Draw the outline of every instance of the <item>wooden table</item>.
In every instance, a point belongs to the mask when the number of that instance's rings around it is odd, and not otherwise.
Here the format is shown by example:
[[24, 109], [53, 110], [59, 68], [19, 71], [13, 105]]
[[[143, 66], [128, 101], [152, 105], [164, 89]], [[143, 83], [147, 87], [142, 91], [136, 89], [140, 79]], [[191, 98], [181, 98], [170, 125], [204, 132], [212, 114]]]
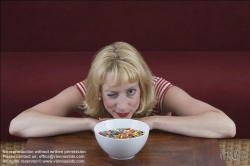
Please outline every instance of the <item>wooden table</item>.
[[[126, 165], [134, 165], [139, 166], [144, 165], [153, 166], [160, 165], [158, 166], [166, 165], [175, 166], [179, 165], [198, 166], [206, 165], [217, 166], [225, 166], [225, 162], [220, 157], [220, 151], [217, 139], [207, 139], [188, 137], [156, 130], [152, 130], [146, 143], [139, 153], [133, 158], [129, 160], [115, 160], [109, 157], [101, 148], [97, 142], [92, 131], [87, 131], [51, 137], [41, 138], [29, 138], [25, 148], [25, 155], [20, 160], [19, 166], [32, 165], [67, 165], [71, 166], [75, 165], [78, 166], [82, 165], [103, 166], [110, 166], [115, 165], [119, 166]], [[45, 158], [51, 155], [64, 155], [59, 152], [67, 152], [65, 151], [71, 152], [65, 155], [77, 155], [80, 158], [73, 158], [53, 159]], [[37, 164], [44, 162], [55, 162], [55, 160], [61, 160], [58, 162], [70, 162], [70, 164], [57, 164], [53, 163], [49, 164]], [[22, 160], [30, 163], [21, 163]], [[73, 163], [71, 162], [81, 162], [79, 163]], [[32, 164], [31, 161], [36, 162]], [[38, 158], [42, 156], [42, 158]]]

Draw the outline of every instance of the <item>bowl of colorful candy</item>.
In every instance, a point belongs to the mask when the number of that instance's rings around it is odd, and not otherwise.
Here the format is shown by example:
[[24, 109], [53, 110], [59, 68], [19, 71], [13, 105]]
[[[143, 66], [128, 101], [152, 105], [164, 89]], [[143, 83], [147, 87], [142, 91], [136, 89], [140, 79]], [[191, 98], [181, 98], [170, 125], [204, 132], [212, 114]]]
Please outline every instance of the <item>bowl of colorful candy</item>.
[[145, 123], [137, 120], [127, 119], [111, 119], [113, 120], [109, 120], [103, 121], [99, 123], [94, 127], [94, 131], [96, 139], [98, 143], [101, 147], [111, 158], [119, 160], [125, 160], [133, 158], [142, 148], [146, 142], [148, 138], [149, 132], [149, 126]]

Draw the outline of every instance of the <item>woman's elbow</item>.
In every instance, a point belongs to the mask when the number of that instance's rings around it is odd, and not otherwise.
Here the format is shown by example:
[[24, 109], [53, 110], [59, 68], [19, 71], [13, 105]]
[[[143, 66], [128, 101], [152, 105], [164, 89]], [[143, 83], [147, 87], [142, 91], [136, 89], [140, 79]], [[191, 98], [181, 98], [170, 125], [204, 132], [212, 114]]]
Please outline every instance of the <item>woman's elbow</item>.
[[226, 130], [223, 135], [222, 138], [230, 138], [235, 137], [236, 133], [236, 127], [235, 123], [231, 120], [229, 124], [228, 122], [226, 127], [225, 125]]
[[232, 121], [230, 125], [229, 126], [230, 130], [229, 128], [229, 137], [235, 137], [236, 133], [236, 126], [234, 122]]
[[14, 136], [25, 137], [26, 137], [23, 131], [20, 127], [21, 126], [23, 126], [15, 119], [13, 119], [10, 123], [9, 129], [9, 133]]

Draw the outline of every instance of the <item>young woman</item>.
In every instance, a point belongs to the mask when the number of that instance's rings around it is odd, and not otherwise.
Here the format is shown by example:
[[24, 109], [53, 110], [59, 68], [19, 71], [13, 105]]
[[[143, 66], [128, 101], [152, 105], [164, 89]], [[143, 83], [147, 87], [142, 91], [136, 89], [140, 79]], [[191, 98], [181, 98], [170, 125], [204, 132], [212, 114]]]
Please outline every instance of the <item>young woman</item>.
[[[234, 122], [224, 113], [220, 110], [208, 104], [193, 98], [180, 88], [172, 85], [171, 83], [162, 78], [152, 75], [150, 70], [140, 54], [134, 47], [127, 43], [123, 42], [117, 42], [103, 48], [96, 54], [87, 77], [84, 81], [78, 83], [64, 90], [56, 96], [29, 109], [23, 112], [11, 121], [9, 130], [12, 135], [23, 137], [40, 137], [49, 136], [85, 130], [93, 130], [94, 126], [102, 120], [109, 118], [134, 118], [148, 124], [151, 129], [157, 129], [189, 136], [198, 137], [214, 138], [235, 137], [236, 129]], [[72, 112], [77, 112], [83, 115], [83, 118], [78, 118], [66, 117]], [[179, 116], [170, 116], [174, 113]]]

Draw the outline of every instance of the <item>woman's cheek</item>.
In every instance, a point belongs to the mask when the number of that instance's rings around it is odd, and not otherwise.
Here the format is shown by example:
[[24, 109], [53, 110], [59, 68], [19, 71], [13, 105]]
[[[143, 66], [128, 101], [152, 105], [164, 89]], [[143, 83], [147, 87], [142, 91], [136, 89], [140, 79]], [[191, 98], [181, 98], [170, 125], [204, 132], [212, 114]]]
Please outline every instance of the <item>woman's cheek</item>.
[[139, 96], [135, 96], [137, 97], [135, 98], [133, 103], [133, 107], [139, 107], [140, 101], [140, 95], [137, 95]]
[[103, 102], [106, 109], [109, 110], [113, 108], [114, 106], [113, 102], [112, 101], [112, 100], [105, 96], [103, 96]]

